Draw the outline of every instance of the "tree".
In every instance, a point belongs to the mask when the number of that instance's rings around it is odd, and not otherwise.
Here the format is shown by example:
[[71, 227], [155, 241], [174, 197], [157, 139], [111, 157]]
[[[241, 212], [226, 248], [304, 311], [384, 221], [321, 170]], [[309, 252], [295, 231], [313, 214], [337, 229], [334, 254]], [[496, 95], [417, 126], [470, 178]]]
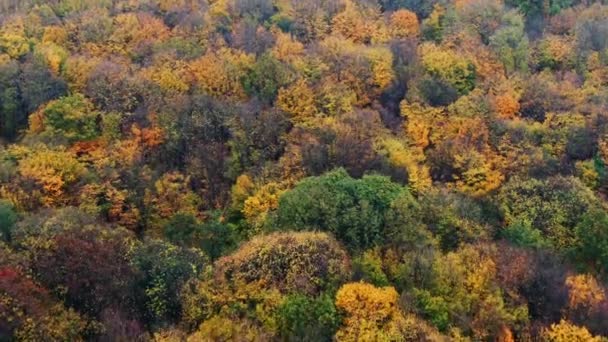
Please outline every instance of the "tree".
[[390, 24], [392, 35], [399, 38], [403, 38], [414, 37], [418, 36], [420, 30], [419, 25], [418, 19], [415, 13], [404, 9], [400, 9], [392, 13], [390, 19]]
[[349, 283], [342, 286], [336, 294], [336, 307], [345, 314], [341, 325], [334, 338], [338, 341], [394, 341], [398, 340], [405, 341], [417, 341], [429, 338], [439, 338], [438, 334], [421, 322], [414, 316], [404, 316], [397, 303], [399, 296], [393, 287], [386, 287], [378, 288], [366, 283]]
[[62, 150], [51, 150], [43, 146], [36, 146], [36, 148], [27, 152], [18, 163], [17, 169], [19, 173], [23, 178], [32, 180], [42, 188], [42, 204], [48, 206], [54, 203], [60, 203], [64, 202], [68, 199], [66, 193], [70, 191], [70, 186], [76, 183], [80, 180], [87, 174], [87, 170], [83, 164], [75, 158], [72, 153]]
[[379, 8], [371, 4], [358, 3], [353, 1], [346, 1], [343, 11], [334, 16], [332, 20], [332, 32], [337, 33], [347, 39], [349, 39], [356, 43], [368, 44], [373, 42], [386, 41], [388, 37], [388, 31], [383, 21], [381, 20]]
[[267, 53], [258, 58], [251, 68], [241, 79], [244, 90], [251, 96], [255, 96], [265, 103], [273, 104], [280, 88], [287, 85], [292, 81], [293, 77], [292, 71], [280, 61], [273, 57], [272, 54]]
[[428, 289], [415, 289], [413, 292], [418, 310], [442, 331], [447, 331], [451, 327], [458, 327], [465, 334], [477, 339], [496, 338], [504, 327], [511, 329], [515, 328], [526, 322], [528, 318], [527, 306], [520, 302], [510, 300], [509, 294], [503, 292], [499, 285], [496, 265], [494, 258], [496, 251], [494, 246], [474, 246], [468, 245], [461, 247], [458, 251], [449, 253], [435, 260], [433, 267], [434, 277]]
[[99, 135], [98, 121], [101, 114], [95, 111], [92, 103], [80, 94], [65, 97], [52, 101], [30, 118], [30, 133], [39, 133], [53, 137], [64, 139], [72, 143], [80, 141], [93, 139]]
[[125, 236], [124, 231], [109, 232], [97, 227], [93, 227], [80, 230], [71, 230], [62, 232], [51, 237], [48, 245], [33, 251], [34, 258], [32, 268], [40, 281], [53, 292], [64, 295], [66, 305], [73, 307], [83, 313], [98, 318], [104, 309], [112, 306], [120, 308], [126, 312], [131, 312], [137, 308], [138, 295], [133, 287], [137, 278], [136, 271], [128, 262], [129, 235]]
[[527, 71], [528, 40], [524, 30], [524, 24], [522, 16], [515, 12], [509, 12], [503, 16], [502, 20], [503, 24], [490, 38], [490, 45], [494, 50], [503, 64], [506, 77], [516, 71]]
[[282, 337], [291, 341], [330, 341], [340, 325], [340, 317], [338, 311], [335, 307], [333, 297], [327, 294], [322, 294], [317, 297], [313, 298], [298, 294], [288, 296], [282, 305], [278, 308], [279, 324], [279, 330]]
[[466, 94], [474, 88], [476, 75], [474, 65], [465, 58], [461, 57], [455, 52], [451, 50], [443, 48], [431, 43], [423, 43], [419, 48], [418, 54], [420, 55], [422, 65], [429, 74], [437, 77], [448, 83], [456, 89], [460, 95]]
[[160, 240], [147, 240], [142, 243], [138, 244], [131, 253], [131, 263], [142, 275], [138, 285], [143, 291], [145, 298], [145, 316], [149, 322], [162, 325], [167, 322], [178, 322], [181, 314], [180, 292], [183, 285], [191, 278], [195, 278], [202, 273], [206, 264], [206, 258], [199, 250], [182, 248]]
[[587, 265], [600, 272], [608, 272], [608, 216], [604, 210], [591, 209], [580, 217], [575, 228], [576, 245], [574, 247], [574, 257]]
[[0, 199], [0, 239], [10, 243], [11, 239], [11, 233], [17, 221], [17, 215], [14, 211], [13, 205], [6, 201]]
[[67, 86], [65, 81], [53, 75], [44, 63], [36, 59], [28, 59], [21, 67], [22, 71], [18, 80], [18, 84], [23, 105], [24, 110], [27, 114], [36, 111], [42, 105], [49, 101], [65, 95], [67, 91]]
[[288, 87], [279, 89], [276, 103], [277, 107], [290, 115], [293, 122], [296, 123], [301, 123], [313, 119], [318, 113], [315, 96], [313, 90], [308, 86], [306, 80], [300, 79]]
[[593, 342], [601, 342], [603, 338], [599, 337], [594, 337], [586, 328], [577, 326], [565, 320], [561, 320], [558, 324], [552, 324], [549, 328], [545, 329], [542, 336], [544, 341], [551, 342], [564, 342], [568, 341]]
[[312, 177], [304, 179], [293, 189], [280, 196], [275, 223], [277, 229], [286, 230], [312, 230], [316, 229], [334, 234], [338, 240], [342, 241], [350, 250], [361, 250], [383, 243], [386, 238], [384, 231], [384, 215], [389, 208], [393, 200], [406, 190], [399, 185], [391, 182], [388, 178], [380, 176], [365, 176], [359, 180], [351, 178], [343, 169], [338, 169], [317, 177]]
[[18, 82], [20, 73], [19, 66], [16, 61], [10, 61], [6, 63], [0, 63], [0, 86], [3, 90], [0, 93], [0, 136], [9, 139], [13, 139], [21, 128], [27, 123], [27, 114], [23, 109], [23, 105]]
[[499, 203], [507, 224], [519, 222], [528, 222], [533, 228], [541, 231], [551, 243], [556, 250], [564, 252], [576, 247], [576, 234], [575, 227], [580, 222], [586, 212], [598, 205], [598, 201], [590, 190], [586, 188], [576, 179], [557, 176], [544, 180], [530, 179], [525, 181], [513, 179], [502, 188], [499, 195]]
[[239, 340], [243, 337], [245, 341], [262, 341], [272, 339], [273, 334], [267, 331], [254, 322], [247, 319], [235, 319], [217, 316], [216, 316], [202, 323], [197, 331], [186, 339], [187, 342], [206, 341], [216, 341]]
[[71, 309], [67, 309], [62, 305], [54, 300], [49, 292], [17, 269], [10, 267], [0, 267], [0, 338], [11, 340], [19, 340], [28, 341], [44, 339], [53, 340], [59, 340], [67, 338], [73, 340], [80, 340], [84, 337], [86, 328], [86, 321]]
[[255, 62], [253, 56], [245, 54], [237, 50], [233, 50], [225, 48], [222, 48], [214, 52], [209, 52], [198, 59], [191, 62], [190, 65], [194, 79], [204, 92], [214, 97], [226, 96], [236, 98], [244, 98], [246, 94], [243, 86], [240, 81], [245, 78], [248, 71]]
[[323, 233], [278, 233], [254, 238], [243, 245], [234, 253], [218, 260], [215, 265], [215, 271], [217, 279], [226, 284], [253, 283], [264, 288], [275, 288], [287, 293], [317, 294], [322, 291], [334, 288], [347, 278], [349, 274], [349, 263], [347, 254], [334, 239]]

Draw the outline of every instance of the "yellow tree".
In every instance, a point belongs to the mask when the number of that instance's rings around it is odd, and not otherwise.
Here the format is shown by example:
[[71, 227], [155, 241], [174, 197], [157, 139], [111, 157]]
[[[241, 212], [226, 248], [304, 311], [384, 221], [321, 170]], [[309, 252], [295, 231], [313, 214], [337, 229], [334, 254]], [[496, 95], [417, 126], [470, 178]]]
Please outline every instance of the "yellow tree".
[[317, 113], [315, 96], [312, 90], [304, 79], [300, 79], [288, 87], [279, 90], [276, 102], [278, 108], [291, 115], [293, 122], [298, 123], [304, 122], [314, 117]]
[[450, 84], [462, 94], [466, 94], [475, 87], [475, 80], [476, 74], [474, 65], [468, 59], [461, 56], [453, 50], [443, 47], [438, 46], [432, 43], [424, 43], [419, 46], [418, 51], [423, 66], [427, 72], [444, 80]]
[[276, 37], [276, 41], [274, 46], [272, 49], [272, 53], [275, 58], [281, 61], [291, 63], [296, 59], [300, 58], [304, 52], [304, 45], [298, 41], [294, 40], [292, 36], [277, 29], [275, 33]]
[[361, 43], [368, 44], [374, 42], [385, 42], [388, 38], [388, 31], [381, 17], [380, 11], [378, 7], [372, 5], [366, 6], [360, 3], [356, 3], [350, 0], [346, 0], [344, 10], [335, 16], [332, 21], [332, 32], [337, 33], [345, 38], [349, 39], [356, 43]]
[[221, 48], [218, 50], [209, 52], [200, 58], [190, 63], [190, 69], [195, 82], [199, 86], [206, 92], [213, 96], [224, 96], [233, 97], [239, 99], [245, 98], [246, 95], [241, 83], [241, 79], [245, 76], [247, 69], [253, 65], [255, 61], [253, 56], [227, 48]]
[[73, 154], [63, 150], [51, 150], [43, 146], [37, 146], [23, 156], [23, 158], [19, 161], [17, 170], [22, 177], [32, 180], [42, 187], [42, 205], [49, 206], [60, 203], [64, 203], [69, 199], [65, 193], [71, 189], [69, 187], [77, 182], [85, 175], [87, 171], [84, 165], [77, 160]]
[[414, 341], [427, 340], [427, 338], [440, 338], [438, 334], [413, 316], [404, 316], [398, 305], [399, 294], [393, 287], [378, 288], [368, 283], [361, 282], [359, 283], [349, 283], [342, 286], [336, 294], [336, 307], [344, 313], [343, 323], [335, 336], [336, 341]]
[[[153, 229], [158, 229], [165, 221], [174, 215], [180, 213], [191, 215], [195, 217], [200, 217], [200, 211], [202, 204], [202, 199], [190, 189], [190, 181], [189, 177], [176, 172], [165, 173], [154, 185], [154, 189], [148, 189], [144, 197], [144, 203], [151, 210], [150, 223]], [[153, 234], [159, 232], [152, 230]]]
[[12, 20], [5, 22], [0, 30], [0, 52], [3, 52], [7, 54], [12, 58], [17, 59], [25, 55], [30, 51], [30, 46], [25, 31], [25, 26], [22, 18], [18, 17], [13, 17]]
[[172, 60], [172, 58], [158, 58], [153, 65], [142, 70], [141, 72], [143, 77], [153, 82], [159, 86], [161, 90], [170, 95], [174, 94], [184, 93], [189, 90], [189, 74], [187, 71], [186, 64], [182, 61], [176, 60]]
[[595, 337], [584, 327], [577, 326], [565, 320], [561, 320], [560, 323], [553, 324], [548, 328], [543, 331], [542, 335], [543, 341], [550, 342], [602, 342], [602, 337]]

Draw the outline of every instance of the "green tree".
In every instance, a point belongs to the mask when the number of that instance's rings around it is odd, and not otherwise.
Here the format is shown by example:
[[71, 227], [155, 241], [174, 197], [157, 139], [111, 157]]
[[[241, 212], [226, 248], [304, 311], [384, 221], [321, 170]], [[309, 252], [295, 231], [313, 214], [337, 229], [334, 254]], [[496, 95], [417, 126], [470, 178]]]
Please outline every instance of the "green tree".
[[[52, 136], [56, 136], [67, 139], [70, 142], [89, 140], [99, 135], [98, 119], [101, 113], [95, 111], [93, 104], [80, 94], [66, 96], [50, 103], [41, 111], [42, 131]], [[30, 127], [34, 130], [38, 127]]]
[[333, 296], [326, 294], [322, 294], [317, 297], [311, 298], [300, 294], [296, 294], [287, 297], [283, 303], [278, 309], [280, 335], [287, 340], [292, 341], [331, 341], [333, 336], [339, 327], [341, 321], [341, 317], [334, 304]]
[[273, 103], [278, 93], [278, 90], [292, 81], [293, 77], [292, 71], [285, 65], [270, 54], [268, 53], [261, 56], [242, 79], [243, 88], [249, 95], [258, 97], [262, 101], [266, 103]]
[[191, 278], [195, 278], [203, 271], [207, 261], [205, 256], [198, 250], [182, 248], [160, 240], [148, 240], [136, 246], [132, 253], [131, 262], [142, 275], [138, 286], [143, 289], [145, 300], [145, 311], [147, 319], [151, 322], [157, 323], [178, 322], [181, 314], [180, 292], [183, 285]]
[[490, 38], [490, 44], [503, 64], [505, 74], [509, 75], [516, 71], [527, 72], [528, 44], [528, 39], [524, 30], [525, 27], [522, 15], [514, 11], [505, 14], [502, 19], [502, 27], [497, 30]]
[[588, 212], [583, 215], [575, 228], [576, 244], [574, 251], [574, 257], [579, 260], [601, 272], [608, 275], [608, 214], [603, 210], [594, 209]]
[[14, 211], [13, 205], [0, 199], [0, 240], [3, 240], [7, 242], [11, 242], [11, 234], [17, 220], [17, 215]]
[[556, 250], [564, 252], [574, 247], [576, 242], [575, 228], [585, 213], [600, 204], [595, 195], [576, 178], [570, 177], [555, 176], [544, 180], [533, 179], [525, 180], [514, 178], [503, 187], [498, 195], [500, 208], [508, 225], [517, 224], [517, 222], [528, 222], [531, 228], [540, 231]]
[[282, 195], [279, 200], [279, 206], [276, 213], [275, 228], [282, 230], [319, 230], [331, 233], [353, 250], [360, 250], [384, 243], [386, 238], [385, 229], [385, 215], [394, 199], [407, 190], [398, 184], [391, 182], [388, 177], [380, 176], [365, 176], [361, 179], [352, 179], [344, 169], [338, 169], [317, 177], [312, 177], [304, 179], [293, 189]]

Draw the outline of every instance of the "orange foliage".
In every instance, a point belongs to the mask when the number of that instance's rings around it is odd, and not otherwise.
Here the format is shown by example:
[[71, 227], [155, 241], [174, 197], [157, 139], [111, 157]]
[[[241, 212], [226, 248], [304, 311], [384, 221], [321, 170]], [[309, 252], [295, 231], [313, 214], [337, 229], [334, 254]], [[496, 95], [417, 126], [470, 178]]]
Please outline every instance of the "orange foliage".
[[418, 35], [420, 30], [419, 25], [418, 19], [415, 13], [404, 9], [401, 9], [396, 11], [391, 15], [390, 20], [390, 26], [392, 35], [399, 38], [414, 37]]

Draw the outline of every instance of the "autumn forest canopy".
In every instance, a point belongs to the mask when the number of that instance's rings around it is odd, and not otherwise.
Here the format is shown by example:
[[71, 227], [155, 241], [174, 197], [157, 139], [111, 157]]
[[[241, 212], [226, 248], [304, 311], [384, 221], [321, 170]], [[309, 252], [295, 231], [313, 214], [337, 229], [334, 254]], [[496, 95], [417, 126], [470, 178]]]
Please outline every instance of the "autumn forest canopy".
[[155, 342], [244, 341], [399, 341], [608, 342], [608, 2], [587, 0], [0, 0], [0, 341], [150, 341]]

